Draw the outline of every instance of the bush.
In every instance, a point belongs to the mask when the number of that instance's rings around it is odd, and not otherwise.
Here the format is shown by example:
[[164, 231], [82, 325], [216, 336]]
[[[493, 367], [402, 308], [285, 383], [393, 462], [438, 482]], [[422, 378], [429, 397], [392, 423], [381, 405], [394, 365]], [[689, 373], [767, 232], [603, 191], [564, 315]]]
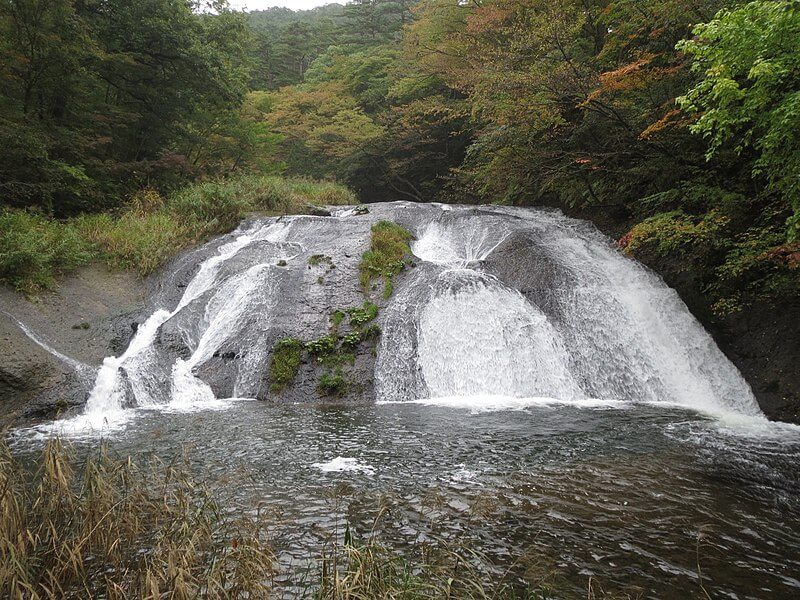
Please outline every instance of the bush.
[[93, 256], [90, 246], [75, 227], [45, 217], [40, 214], [10, 210], [0, 212], [0, 280], [11, 285], [19, 291], [30, 293], [49, 288], [53, 285], [55, 276], [69, 272], [89, 262]]
[[729, 220], [714, 210], [700, 217], [689, 216], [678, 210], [658, 214], [639, 223], [620, 239], [619, 245], [626, 253], [631, 254], [645, 248], [651, 249], [659, 256], [696, 251], [700, 248], [711, 248], [725, 241], [722, 234]]
[[333, 372], [329, 372], [322, 375], [318, 385], [318, 390], [322, 395], [331, 396], [342, 397], [346, 395], [349, 389], [349, 383], [345, 377], [343, 372], [339, 367]]

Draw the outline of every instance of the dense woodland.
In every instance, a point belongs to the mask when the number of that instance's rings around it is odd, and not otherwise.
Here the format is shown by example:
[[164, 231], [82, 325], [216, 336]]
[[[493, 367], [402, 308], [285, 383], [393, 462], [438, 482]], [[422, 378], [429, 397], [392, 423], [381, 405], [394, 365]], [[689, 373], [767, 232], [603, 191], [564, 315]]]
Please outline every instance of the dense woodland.
[[[626, 253], [667, 257], [687, 266], [718, 314], [733, 313], [757, 299], [796, 299], [800, 293], [800, 6], [799, 0], [739, 2], [700, 0], [365, 0], [297, 12], [279, 8], [245, 14], [234, 12], [223, 1], [151, 0], [1, 0], [0, 13], [0, 200], [7, 208], [0, 216], [6, 242], [0, 242], [0, 277], [30, 289], [28, 272], [41, 267], [24, 228], [47, 228], [51, 218], [83, 223], [72, 242], [52, 233], [48, 244], [85, 251], [74, 263], [88, 259], [105, 240], [96, 219], [86, 226], [87, 214], [105, 213], [107, 228], [132, 213], [188, 214], [174, 208], [178, 198], [207, 221], [217, 219], [216, 205], [232, 202], [226, 182], [246, 187], [251, 198], [263, 193], [260, 184], [242, 184], [244, 177], [279, 176], [334, 180], [354, 189], [362, 201], [404, 200], [558, 206], [609, 224]], [[223, 222], [194, 228], [186, 241], [227, 228], [241, 210], [261, 206], [257, 200], [231, 208]], [[74, 266], [50, 257], [55, 272]], [[154, 219], [139, 228], [159, 227]]]

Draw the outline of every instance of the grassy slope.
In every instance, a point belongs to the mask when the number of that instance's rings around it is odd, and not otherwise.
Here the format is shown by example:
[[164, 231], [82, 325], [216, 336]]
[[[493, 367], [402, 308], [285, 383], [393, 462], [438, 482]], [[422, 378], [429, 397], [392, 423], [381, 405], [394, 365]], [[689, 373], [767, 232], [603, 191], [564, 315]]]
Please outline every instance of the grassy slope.
[[195, 183], [165, 198], [150, 189], [135, 195], [122, 212], [84, 215], [65, 221], [56, 221], [39, 214], [8, 210], [0, 212], [0, 280], [23, 292], [32, 293], [52, 286], [55, 278], [91, 261], [100, 260], [115, 268], [134, 269], [144, 275], [151, 273], [179, 251], [213, 236], [232, 230], [247, 213], [258, 212], [272, 215], [305, 213], [310, 205], [337, 205], [358, 203], [355, 195], [345, 187], [334, 183], [265, 176], [247, 176], [222, 181]]

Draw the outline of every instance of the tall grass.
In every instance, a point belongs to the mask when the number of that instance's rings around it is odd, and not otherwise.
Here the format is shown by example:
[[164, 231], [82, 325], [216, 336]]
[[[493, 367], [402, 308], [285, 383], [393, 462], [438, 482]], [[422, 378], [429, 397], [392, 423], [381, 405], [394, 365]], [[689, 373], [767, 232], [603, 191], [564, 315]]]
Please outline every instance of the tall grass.
[[0, 280], [27, 294], [51, 287], [56, 276], [67, 273], [92, 260], [101, 260], [115, 268], [132, 269], [144, 275], [151, 273], [180, 251], [212, 236], [230, 231], [249, 213], [274, 215], [307, 213], [312, 206], [354, 204], [358, 200], [351, 191], [339, 184], [268, 176], [244, 176], [220, 181], [201, 182], [186, 187], [165, 198], [153, 190], [143, 190], [132, 197], [123, 209], [114, 214], [106, 213], [85, 215], [65, 221], [56, 221], [40, 215], [19, 211], [0, 211]]
[[320, 560], [321, 568], [316, 596], [320, 600], [353, 600], [443, 598], [470, 600], [545, 600], [551, 597], [546, 586], [540, 585], [525, 587], [518, 583], [504, 582], [503, 578], [487, 574], [483, 568], [488, 562], [486, 558], [475, 552], [427, 548], [414, 560], [392, 551], [373, 537], [364, 544], [351, 543], [345, 535], [345, 544], [329, 548]]
[[47, 442], [33, 477], [14, 460], [4, 443], [0, 448], [0, 597], [18, 600], [103, 597], [118, 600], [133, 598], [261, 598], [268, 595], [274, 570], [273, 555], [265, 541], [264, 520], [258, 514], [235, 518], [224, 512], [201, 483], [192, 479], [184, 465], [155, 464], [143, 469], [130, 460], [113, 459], [105, 446], [78, 470], [73, 454], [58, 440]]
[[[192, 476], [188, 461], [179, 458], [169, 465], [155, 460], [142, 467], [131, 458], [114, 457], [104, 443], [87, 460], [77, 460], [72, 449], [57, 439], [48, 441], [37, 459], [23, 465], [13, 456], [5, 442], [0, 440], [0, 597], [15, 600], [52, 600], [66, 598], [107, 598], [111, 600], [170, 600], [287, 597], [301, 597], [327, 600], [419, 599], [540, 600], [575, 596], [549, 592], [556, 574], [538, 564], [525, 564], [527, 586], [505, 572], [498, 572], [489, 559], [468, 548], [451, 549], [444, 543], [416, 545], [401, 552], [381, 542], [380, 515], [367, 539], [359, 542], [347, 527], [341, 541], [337, 535], [315, 559], [316, 568], [302, 572], [281, 572], [269, 543], [266, 510], [236, 510], [221, 503], [205, 482]], [[632, 598], [628, 595], [611, 596], [589, 579], [588, 599]]]
[[74, 226], [53, 221], [40, 214], [17, 211], [0, 211], [0, 281], [4, 281], [21, 291], [30, 292], [52, 286], [55, 276], [69, 272], [89, 262], [93, 256], [91, 245]]

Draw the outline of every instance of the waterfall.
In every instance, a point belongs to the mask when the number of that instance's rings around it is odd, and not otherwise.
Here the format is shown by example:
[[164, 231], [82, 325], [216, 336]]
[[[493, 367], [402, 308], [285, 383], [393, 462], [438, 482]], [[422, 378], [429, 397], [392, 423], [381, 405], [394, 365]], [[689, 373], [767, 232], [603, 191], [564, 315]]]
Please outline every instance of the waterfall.
[[[251, 225], [230, 235], [231, 240], [219, 246], [216, 253], [200, 263], [195, 274], [187, 285], [177, 305], [173, 310], [157, 309], [137, 330], [125, 352], [118, 357], [107, 357], [99, 369], [82, 415], [55, 425], [63, 432], [99, 430], [124, 424], [130, 418], [129, 407], [152, 407], [168, 405], [175, 408], [199, 406], [211, 407], [220, 405], [210, 387], [193, 373], [193, 369], [208, 360], [225, 341], [237, 333], [237, 326], [243, 322], [243, 313], [249, 308], [261, 309], [259, 302], [263, 297], [263, 280], [271, 265], [265, 262], [253, 265], [243, 272], [221, 277], [221, 270], [245, 249], [259, 243], [267, 243], [272, 251], [285, 251], [285, 245], [279, 242], [286, 236], [287, 223], [268, 221]], [[164, 357], [155, 344], [163, 325], [186, 312], [193, 313], [191, 306], [208, 295], [201, 318], [193, 323], [189, 338], [200, 333], [198, 344], [187, 361], [176, 357], [171, 365], [167, 383], [163, 363]], [[258, 260], [272, 260], [272, 252], [256, 254]]]
[[[435, 221], [422, 225], [412, 251], [425, 262], [401, 301], [402, 310], [388, 310], [384, 329], [393, 335], [382, 339], [377, 368], [378, 398], [395, 401], [445, 397], [483, 397], [528, 399], [548, 397], [555, 401], [649, 402], [678, 405], [713, 414], [738, 414], [761, 418], [761, 413], [747, 383], [673, 291], [649, 270], [619, 253], [604, 236], [586, 224], [547, 210], [498, 208], [477, 209], [458, 208], [438, 214]], [[393, 337], [404, 339], [400, 353], [393, 351]]]
[[[379, 321], [383, 332], [374, 362], [375, 396], [378, 401], [443, 401], [479, 406], [483, 403], [523, 406], [539, 402], [565, 402], [588, 406], [645, 402], [676, 405], [716, 415], [734, 414], [763, 418], [747, 383], [671, 289], [652, 272], [621, 254], [592, 226], [548, 210], [390, 203], [371, 206], [367, 217], [343, 208], [332, 217], [299, 217], [256, 220], [197, 252], [194, 271], [172, 309], [159, 306], [139, 328], [124, 354], [104, 359], [82, 415], [70, 421], [76, 427], [100, 428], [127, 420], [130, 407], [181, 409], [218, 406], [225, 397], [269, 397], [267, 375], [270, 349], [278, 337], [290, 333], [305, 339], [327, 334], [329, 311], [364, 302], [357, 281], [358, 259], [369, 243], [369, 227], [380, 218], [401, 222], [415, 237], [411, 247], [416, 265], [401, 276], [393, 296], [382, 306]], [[322, 267], [309, 260], [314, 254], [328, 257]]]

